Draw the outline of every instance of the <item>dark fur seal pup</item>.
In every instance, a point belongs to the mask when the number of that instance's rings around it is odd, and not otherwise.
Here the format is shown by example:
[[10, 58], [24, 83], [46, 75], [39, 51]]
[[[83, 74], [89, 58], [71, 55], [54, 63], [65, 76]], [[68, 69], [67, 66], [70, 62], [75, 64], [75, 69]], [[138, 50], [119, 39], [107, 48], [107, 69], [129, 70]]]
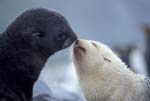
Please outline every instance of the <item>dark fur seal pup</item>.
[[39, 75], [43, 67], [49, 56], [50, 56], [56, 52], [65, 48], [69, 47], [77, 38], [76, 34], [73, 31], [64, 17], [60, 14], [54, 11], [49, 10], [42, 8], [39, 8], [35, 9], [31, 9], [25, 12], [16, 18], [8, 27], [5, 32], [4, 31], [0, 37], [0, 101], [31, 101], [32, 99], [32, 92], [33, 86]]
[[78, 76], [79, 76], [80, 84], [84, 94], [88, 101], [150, 101], [150, 82], [148, 78], [145, 78], [141, 76], [134, 73], [130, 70], [127, 67], [112, 51], [109, 47], [101, 43], [93, 41], [87, 40], [78, 40], [74, 46], [73, 58], [76, 68]]

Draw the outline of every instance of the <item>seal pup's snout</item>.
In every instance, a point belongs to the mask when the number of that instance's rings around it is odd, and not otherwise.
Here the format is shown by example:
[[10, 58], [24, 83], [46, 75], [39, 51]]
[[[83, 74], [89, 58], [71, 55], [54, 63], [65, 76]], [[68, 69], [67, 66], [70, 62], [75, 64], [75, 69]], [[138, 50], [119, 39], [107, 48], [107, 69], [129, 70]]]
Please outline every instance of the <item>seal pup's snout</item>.
[[83, 40], [76, 40], [74, 44], [73, 50], [75, 55], [81, 54], [86, 52], [86, 50], [82, 41]]

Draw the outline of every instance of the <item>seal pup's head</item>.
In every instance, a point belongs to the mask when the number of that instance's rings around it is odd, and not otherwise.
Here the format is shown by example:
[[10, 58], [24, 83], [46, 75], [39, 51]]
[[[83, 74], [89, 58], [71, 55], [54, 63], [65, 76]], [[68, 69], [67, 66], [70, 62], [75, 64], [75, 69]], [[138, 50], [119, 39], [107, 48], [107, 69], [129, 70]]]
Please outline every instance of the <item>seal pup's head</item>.
[[85, 96], [89, 101], [93, 100], [96, 101], [103, 100], [101, 101], [107, 100], [104, 98], [110, 97], [118, 87], [118, 86], [122, 86], [123, 87], [128, 84], [126, 81], [130, 82], [129, 78], [131, 79], [135, 77], [133, 72], [126, 68], [126, 66], [109, 47], [99, 42], [88, 40], [79, 40], [74, 44], [73, 53], [73, 61], [75, 65], [79, 79], [79, 82]]
[[[114, 54], [110, 48], [103, 44], [102, 43], [90, 40], [79, 40], [74, 44], [73, 53], [73, 60], [77, 69], [77, 70], [80, 76], [81, 75], [87, 75], [87, 74], [89, 75], [94, 73], [94, 74], [100, 70], [106, 69], [110, 69], [110, 67], [111, 66], [116, 62], [119, 61], [121, 62], [121, 60], [115, 55]], [[108, 65], [111, 65], [109, 66], [108, 68]]]

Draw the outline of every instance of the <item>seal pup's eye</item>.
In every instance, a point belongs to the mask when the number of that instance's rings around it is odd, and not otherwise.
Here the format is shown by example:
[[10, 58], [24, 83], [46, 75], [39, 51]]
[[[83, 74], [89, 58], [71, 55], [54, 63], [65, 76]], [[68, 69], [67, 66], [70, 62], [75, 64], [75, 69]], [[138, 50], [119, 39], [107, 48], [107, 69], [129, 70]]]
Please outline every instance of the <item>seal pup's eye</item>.
[[35, 37], [39, 37], [40, 38], [44, 36], [44, 33], [40, 32], [35, 32], [37, 33], [33, 33], [32, 36]]
[[97, 45], [93, 42], [91, 42], [93, 45], [94, 46], [97, 48]]
[[104, 56], [104, 60], [109, 61], [107, 62], [111, 62], [111, 60], [105, 57]]

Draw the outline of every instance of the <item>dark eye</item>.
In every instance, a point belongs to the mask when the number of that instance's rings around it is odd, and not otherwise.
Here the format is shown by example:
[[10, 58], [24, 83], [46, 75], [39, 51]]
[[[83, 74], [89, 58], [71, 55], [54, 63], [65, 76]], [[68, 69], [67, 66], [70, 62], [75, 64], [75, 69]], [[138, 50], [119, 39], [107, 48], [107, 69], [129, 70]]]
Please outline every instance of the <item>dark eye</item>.
[[43, 37], [44, 35], [44, 33], [40, 32], [35, 32], [37, 33], [33, 33], [32, 36], [35, 37]]
[[93, 47], [94, 45], [97, 49], [97, 45], [93, 42], [92, 41]]
[[68, 36], [64, 33], [59, 33], [61, 34], [57, 34], [57, 40], [61, 41], [59, 40], [65, 40], [67, 37]]
[[111, 62], [111, 60], [105, 57], [104, 56], [104, 60], [109, 61], [107, 62]]

